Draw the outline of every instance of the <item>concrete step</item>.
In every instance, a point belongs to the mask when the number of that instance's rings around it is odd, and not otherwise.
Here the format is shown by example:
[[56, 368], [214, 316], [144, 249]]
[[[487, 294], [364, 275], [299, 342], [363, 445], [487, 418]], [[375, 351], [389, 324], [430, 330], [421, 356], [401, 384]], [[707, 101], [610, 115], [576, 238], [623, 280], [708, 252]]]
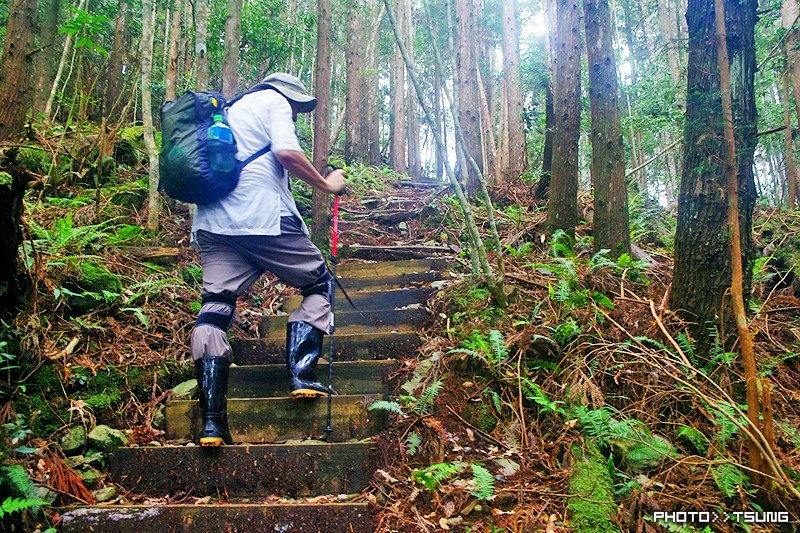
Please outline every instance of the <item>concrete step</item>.
[[[327, 398], [311, 399], [295, 399], [285, 398], [272, 398], [229, 399], [227, 403], [229, 423], [234, 441], [245, 443], [274, 443], [306, 438], [322, 439], [325, 435], [327, 408]], [[332, 397], [332, 427], [331, 442], [340, 442], [352, 439], [364, 439], [376, 434], [385, 426], [386, 414], [379, 411], [369, 412], [367, 408], [372, 402], [383, 398], [381, 394], [371, 395], [341, 395]], [[189, 441], [200, 429], [199, 405], [195, 400], [169, 401], [165, 410], [167, 439]]]
[[[334, 344], [335, 361], [379, 359], [411, 357], [422, 341], [417, 333], [413, 331], [368, 333], [358, 334], [344, 334], [337, 328]], [[285, 363], [285, 334], [281, 337], [270, 339], [236, 339], [232, 341], [233, 356], [232, 361], [238, 365], [275, 364]], [[323, 351], [327, 356], [329, 338], [325, 336], [323, 342]]]
[[[436, 290], [430, 288], [417, 288], [399, 289], [383, 291], [353, 292], [347, 292], [356, 307], [355, 310], [345, 298], [343, 293], [338, 288], [335, 297], [335, 311], [369, 311], [395, 309], [417, 304], [424, 307], [428, 299]], [[283, 310], [288, 313], [297, 309], [302, 301], [302, 296], [296, 295], [284, 299]]]
[[274, 495], [288, 497], [357, 493], [368, 487], [371, 474], [375, 469], [375, 446], [368, 442], [334, 443], [312, 442], [307, 443], [276, 445], [223, 446], [216, 448], [177, 446], [119, 448], [111, 457], [110, 468], [112, 480], [131, 492], [146, 494], [150, 497], [205, 496], [240, 498]]
[[[399, 362], [392, 360], [374, 360], [376, 361], [335, 362], [333, 370], [334, 388], [339, 394], [351, 395], [383, 393], [388, 395], [391, 391], [387, 377], [399, 368]], [[259, 398], [280, 397], [288, 395], [289, 391], [288, 387], [287, 368], [285, 364], [238, 366], [230, 368], [228, 398]], [[317, 373], [318, 379], [327, 384], [328, 369], [327, 363], [318, 364]]]
[[[399, 331], [413, 331], [424, 325], [429, 320], [429, 315], [426, 309], [414, 308], [410, 309], [377, 311], [340, 311], [335, 314], [336, 333], [341, 335]], [[259, 325], [259, 333], [262, 338], [272, 341], [279, 341], [285, 343], [286, 333], [287, 315], [264, 317]]]
[[356, 278], [379, 278], [394, 277], [405, 274], [426, 272], [433, 271], [441, 272], [446, 270], [451, 263], [448, 259], [442, 258], [430, 258], [426, 259], [420, 259], [365, 263], [345, 263], [337, 265], [337, 276], [348, 280]]
[[374, 530], [368, 505], [364, 503], [335, 503], [331, 504], [240, 504], [204, 505], [124, 506], [84, 507], [62, 514], [59, 530], [65, 533], [184, 533], [209, 532], [246, 533], [274, 531], [286, 533], [367, 533]]

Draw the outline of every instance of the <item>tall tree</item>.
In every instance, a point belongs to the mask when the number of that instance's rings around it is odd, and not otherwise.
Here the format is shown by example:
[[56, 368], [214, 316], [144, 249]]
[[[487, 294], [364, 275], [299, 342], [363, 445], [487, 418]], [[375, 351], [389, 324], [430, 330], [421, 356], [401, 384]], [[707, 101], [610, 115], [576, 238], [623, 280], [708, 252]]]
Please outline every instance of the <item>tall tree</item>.
[[625, 175], [625, 158], [619, 113], [616, 60], [612, 43], [611, 10], [608, 0], [584, 0], [587, 52], [589, 67], [592, 157], [591, 172], [594, 189], [594, 230], [596, 250], [609, 249], [611, 257], [616, 258], [625, 253], [630, 254], [630, 234], [628, 212], [628, 199]]
[[579, 0], [556, 0], [555, 18], [557, 22], [553, 45], [553, 58], [555, 77], [553, 92], [554, 100], [554, 125], [551, 179], [547, 210], [547, 225], [550, 232], [560, 229], [572, 235], [578, 221], [577, 197], [578, 187], [578, 144], [580, 133], [580, 63], [581, 53], [580, 24], [581, 8]]
[[[730, 285], [732, 267], [727, 225], [727, 201], [723, 192], [726, 188], [725, 154], [719, 72], [715, 45], [715, 20], [712, 0], [690, 0], [687, 14], [689, 39], [687, 104], [684, 149], [684, 165], [680, 187], [673, 282], [669, 305], [694, 325], [693, 331], [703, 345], [708, 342], [706, 327], [717, 325], [724, 297]], [[737, 135], [736, 141], [739, 217], [741, 232], [742, 263], [744, 294], [749, 295], [754, 255], [752, 229], [752, 218], [756, 195], [753, 173], [753, 155], [755, 147], [756, 113], [754, 90], [755, 56], [754, 29], [756, 17], [756, 0], [728, 0], [725, 16], [728, 33], [727, 43], [732, 76], [731, 82], [733, 113]]]
[[365, 50], [367, 42], [366, 27], [367, 27], [366, 4], [364, 0], [350, 0], [349, 5], [350, 10], [348, 15], [349, 29], [346, 50], [346, 77], [347, 81], [345, 111], [345, 158], [348, 162], [353, 161], [367, 161], [369, 148], [368, 143], [369, 129], [366, 90], [366, 55]]
[[177, 97], [177, 89], [179, 69], [181, 30], [181, 22], [184, 9], [183, 0], [175, 0], [171, 32], [170, 31], [168, 54], [169, 54], [166, 78], [166, 100], [175, 100]]
[[207, 46], [209, 11], [209, 7], [208, 0], [194, 0], [193, 4], [194, 8], [195, 32], [195, 68], [196, 90], [201, 91], [207, 90], [209, 82], [209, 62]]
[[[407, 163], [409, 175], [417, 178], [421, 177], [422, 169], [420, 146], [420, 128], [416, 97], [410, 87], [406, 94], [407, 98], [407, 144], [408, 156]], [[412, 14], [412, 2], [408, 0], [404, 3], [406, 12], [404, 18], [406, 23], [405, 28], [406, 35], [405, 40], [407, 44], [409, 56], [414, 62], [414, 37], [415, 31]]]
[[227, 5], [227, 13], [225, 33], [225, 43], [223, 67], [223, 95], [227, 98], [232, 98], [238, 90], [239, 80], [239, 68], [240, 46], [242, 27], [242, 10], [243, 0], [228, 0]]
[[516, 0], [506, 0], [501, 2], [503, 22], [502, 29], [504, 90], [505, 96], [506, 136], [503, 143], [506, 148], [505, 162], [507, 167], [498, 171], [509, 179], [519, 177], [525, 169], [525, 163], [526, 145], [522, 118], [523, 102], [520, 75], [520, 58]]
[[[392, 69], [392, 87], [391, 91], [392, 107], [392, 121], [390, 155], [393, 170], [400, 173], [407, 173], [406, 144], [406, 127], [405, 66], [399, 46], [395, 52]], [[403, 36], [407, 35], [405, 18], [406, 14], [405, 5], [409, 0], [397, 0], [394, 4], [394, 18], [397, 22], [398, 29]]]
[[35, 75], [33, 108], [36, 113], [43, 112], [48, 97], [54, 60], [58, 51], [58, 24], [61, 11], [62, 0], [48, 0], [44, 8], [44, 16], [40, 33], [40, 44], [41, 50], [34, 59]]
[[781, 101], [783, 109], [784, 121], [784, 146], [786, 177], [787, 205], [789, 209], [795, 209], [797, 202], [797, 173], [794, 161], [794, 144], [792, 134], [792, 125], [789, 83], [790, 73], [788, 68], [785, 64], [783, 73], [781, 77]]
[[159, 159], [154, 137], [152, 107], [152, 94], [151, 90], [152, 78], [153, 49], [155, 16], [155, 7], [152, 0], [143, 0], [142, 5], [141, 69], [143, 135], [149, 161], [149, 193], [147, 229], [153, 231], [158, 229], [161, 206], [161, 198], [157, 189], [159, 180]]
[[0, 141], [13, 138], [19, 134], [24, 126], [27, 112], [31, 104], [33, 90], [31, 75], [33, 71], [31, 54], [34, 41], [34, 29], [36, 24], [37, 0], [12, 0], [8, 7], [9, 16], [7, 26], [0, 73]]
[[127, 51], [125, 45], [125, 37], [127, 18], [127, 10], [128, 6], [126, 1], [119, 1], [119, 8], [115, 23], [114, 37], [111, 50], [109, 57], [109, 64], [103, 103], [103, 116], [109, 118], [115, 115], [122, 90], [123, 82], [122, 84], [123, 67]]
[[[800, 30], [798, 26], [800, 23], [800, 10], [797, 0], [783, 0], [781, 8], [781, 21], [783, 29], [786, 31], [785, 42], [785, 46], [789, 70], [791, 74], [793, 93], [796, 104], [800, 101]], [[800, 103], [797, 106], [797, 117], [798, 123], [800, 126]]]
[[[316, 169], [324, 175], [330, 149], [329, 129], [330, 115], [331, 57], [330, 43], [331, 23], [331, 11], [330, 0], [317, 0], [317, 22], [318, 28], [314, 80], [314, 93], [317, 100], [317, 105], [314, 114], [313, 163]], [[328, 196], [313, 188], [312, 195], [313, 206], [312, 215], [311, 239], [318, 246], [323, 249], [327, 248], [329, 209]]]
[[[479, 86], [478, 81], [477, 64], [475, 10], [472, 0], [455, 0], [455, 61], [457, 73], [456, 80], [457, 103], [459, 119], [465, 140], [466, 156], [467, 161], [470, 156], [477, 162], [479, 168], [483, 168], [483, 151], [481, 135]], [[468, 194], [472, 195], [476, 194], [479, 188], [479, 177], [475, 175], [470, 165], [466, 165], [462, 170], [463, 181]]]

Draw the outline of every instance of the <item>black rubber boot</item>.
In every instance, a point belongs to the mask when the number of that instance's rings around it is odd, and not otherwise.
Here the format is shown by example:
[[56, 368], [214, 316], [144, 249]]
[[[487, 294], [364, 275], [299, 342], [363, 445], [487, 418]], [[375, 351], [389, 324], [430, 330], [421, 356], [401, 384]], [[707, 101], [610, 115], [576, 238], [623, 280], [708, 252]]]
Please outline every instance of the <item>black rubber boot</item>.
[[[328, 387], [318, 382], [316, 377], [315, 368], [322, 352], [322, 346], [323, 332], [307, 323], [302, 321], [287, 323], [286, 359], [290, 382], [291, 398], [313, 398], [327, 395], [329, 391]], [[336, 391], [330, 391], [335, 395]]]
[[198, 438], [200, 446], [219, 446], [224, 443], [229, 445], [233, 443], [229, 430], [227, 418], [227, 390], [230, 361], [227, 357], [204, 356], [203, 358], [195, 361], [195, 368], [198, 385], [199, 401], [202, 419], [202, 425]]

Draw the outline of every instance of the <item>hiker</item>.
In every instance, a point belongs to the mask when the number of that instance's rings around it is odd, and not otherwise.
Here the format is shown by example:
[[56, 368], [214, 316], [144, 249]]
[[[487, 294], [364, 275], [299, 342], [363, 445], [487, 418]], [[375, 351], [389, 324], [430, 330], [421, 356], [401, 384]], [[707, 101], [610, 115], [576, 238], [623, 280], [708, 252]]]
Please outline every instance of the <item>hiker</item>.
[[242, 161], [271, 142], [271, 150], [245, 167], [234, 190], [220, 200], [197, 207], [192, 229], [193, 242], [200, 252], [203, 272], [202, 306], [190, 339], [198, 384], [202, 422], [199, 438], [201, 446], [218, 446], [232, 443], [227, 420], [226, 397], [231, 351], [226, 333], [232, 322], [237, 299], [267, 270], [285, 283], [299, 289], [304, 297], [301, 306], [288, 317], [286, 351], [290, 390], [292, 398], [325, 396], [330, 390], [318, 382], [314, 370], [322, 352], [322, 338], [329, 329], [333, 280], [319, 249], [311, 242], [289, 187], [288, 173], [297, 176], [319, 191], [336, 195], [346, 186], [343, 170], [335, 170], [323, 177], [308, 160], [299, 143], [294, 126], [298, 113], [310, 113], [316, 107], [316, 99], [309, 95], [300, 79], [285, 73], [273, 73], [260, 82], [264, 89], [247, 94], [229, 108], [227, 118], [238, 144], [237, 158]]

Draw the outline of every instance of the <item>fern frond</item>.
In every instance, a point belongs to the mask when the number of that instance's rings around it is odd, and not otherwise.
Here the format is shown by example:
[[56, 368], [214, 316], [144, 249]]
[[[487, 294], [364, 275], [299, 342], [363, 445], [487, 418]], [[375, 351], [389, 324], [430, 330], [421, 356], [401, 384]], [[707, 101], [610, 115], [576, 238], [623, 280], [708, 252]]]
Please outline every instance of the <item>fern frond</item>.
[[39, 507], [48, 505], [47, 503], [39, 500], [32, 500], [30, 499], [7, 497], [0, 506], [0, 518], [26, 509]]
[[414, 480], [423, 485], [429, 490], [434, 491], [437, 486], [457, 473], [458, 469], [453, 463], [437, 463], [423, 469], [417, 469], [412, 472], [412, 476]]
[[736, 466], [730, 463], [723, 463], [715, 466], [712, 470], [712, 474], [719, 489], [723, 491], [730, 499], [736, 495], [737, 487], [747, 488], [749, 484], [749, 479], [745, 472], [744, 472]]
[[681, 349], [686, 355], [690, 360], [694, 360], [695, 356], [695, 352], [694, 347], [691, 341], [685, 333], [681, 333], [676, 336], [676, 340]]
[[495, 494], [494, 485], [494, 478], [490, 472], [484, 467], [479, 464], [472, 464], [471, 467], [473, 475], [473, 480], [475, 484], [474, 490], [470, 491], [470, 494], [481, 500], [488, 500], [493, 498]]
[[436, 397], [441, 391], [443, 387], [443, 382], [440, 380], [437, 381], [425, 388], [419, 398], [414, 401], [411, 407], [412, 412], [418, 415], [423, 416], [429, 414], [433, 406]]
[[644, 345], [659, 349], [668, 352], [672, 352], [667, 346], [660, 342], [654, 339], [644, 336], [636, 336], [635, 339], [636, 340]]
[[8, 483], [14, 492], [24, 497], [29, 497], [35, 492], [35, 488], [27, 472], [23, 466], [18, 464], [6, 466], [2, 469], [3, 477], [2, 475], [3, 481]]
[[705, 454], [709, 445], [709, 440], [702, 432], [691, 426], [681, 426], [677, 434], [677, 438], [683, 438], [689, 441], [700, 454]]
[[412, 456], [416, 454], [422, 442], [420, 435], [416, 432], [412, 432], [407, 436], [405, 440], [406, 450], [408, 454]]
[[494, 360], [493, 362], [498, 366], [505, 362], [508, 357], [508, 348], [505, 346], [503, 336], [501, 332], [493, 329], [489, 331], [489, 339]]
[[368, 406], [368, 411], [373, 411], [377, 410], [384, 411], [397, 414], [402, 416], [406, 415], [401, 406], [395, 401], [377, 400]]
[[665, 459], [676, 456], [675, 449], [668, 439], [657, 435], [648, 435], [639, 442], [637, 442], [625, 449], [624, 454], [625, 460], [633, 471], [640, 471], [658, 467]]

